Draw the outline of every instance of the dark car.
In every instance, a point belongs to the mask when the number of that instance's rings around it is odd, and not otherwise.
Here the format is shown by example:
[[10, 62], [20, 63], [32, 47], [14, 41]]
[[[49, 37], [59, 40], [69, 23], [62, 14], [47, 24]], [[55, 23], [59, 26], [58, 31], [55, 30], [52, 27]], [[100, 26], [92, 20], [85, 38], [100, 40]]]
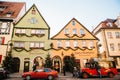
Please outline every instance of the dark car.
[[4, 69], [6, 68], [0, 67], [0, 79], [3, 79], [8, 77], [9, 73], [7, 70]]

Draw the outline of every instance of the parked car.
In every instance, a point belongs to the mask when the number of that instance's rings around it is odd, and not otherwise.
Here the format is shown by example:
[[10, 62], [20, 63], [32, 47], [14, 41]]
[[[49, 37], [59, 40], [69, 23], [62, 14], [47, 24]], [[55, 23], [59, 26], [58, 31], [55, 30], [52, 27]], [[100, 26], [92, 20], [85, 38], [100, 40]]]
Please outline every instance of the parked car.
[[42, 79], [40, 78], [45, 79], [53, 80], [53, 79], [58, 77], [58, 72], [49, 68], [45, 68], [41, 70], [37, 70], [29, 72], [24, 72], [22, 75], [23, 78], [27, 80], [29, 80], [34, 78], [38, 78]]
[[8, 77], [9, 73], [7, 70], [4, 69], [6, 68], [0, 67], [0, 80]]
[[112, 78], [116, 75], [118, 74], [118, 72], [116, 68], [112, 68], [111, 66], [111, 68], [107, 68], [99, 66], [99, 70], [98, 71], [98, 66], [94, 66], [96, 65], [92, 63], [87, 62], [89, 63], [86, 63], [86, 67], [81, 69], [80, 72], [80, 77], [85, 78], [91, 77], [95, 76], [93, 77], [97, 76], [95, 77], [100, 76], [98, 77], [102, 76], [106, 76]]

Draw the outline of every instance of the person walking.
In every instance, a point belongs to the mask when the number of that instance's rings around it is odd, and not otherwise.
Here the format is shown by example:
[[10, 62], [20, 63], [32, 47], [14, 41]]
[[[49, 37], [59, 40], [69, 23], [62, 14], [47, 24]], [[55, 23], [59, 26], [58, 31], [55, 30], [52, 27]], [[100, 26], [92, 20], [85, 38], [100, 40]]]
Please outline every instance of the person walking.
[[66, 75], [66, 67], [67, 66], [63, 65], [63, 73], [65, 77]]
[[78, 78], [78, 72], [77, 67], [74, 67], [73, 70], [73, 76], [74, 78]]

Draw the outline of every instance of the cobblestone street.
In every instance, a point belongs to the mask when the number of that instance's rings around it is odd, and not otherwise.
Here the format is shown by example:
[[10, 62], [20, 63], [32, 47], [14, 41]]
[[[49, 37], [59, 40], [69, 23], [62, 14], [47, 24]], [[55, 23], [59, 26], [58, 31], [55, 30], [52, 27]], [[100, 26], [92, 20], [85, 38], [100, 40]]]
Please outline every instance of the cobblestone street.
[[[55, 79], [58, 80], [120, 80], [120, 74], [115, 76], [114, 78], [87, 78], [89, 79], [77, 78], [78, 79], [73, 78], [71, 73], [66, 73], [66, 76], [63, 76], [63, 74], [59, 74], [59, 78]], [[23, 77], [22, 79], [21, 74], [17, 73], [13, 73], [12, 75], [11, 73], [8, 79], [3, 79], [6, 80], [23, 80]], [[37, 79], [38, 80], [44, 80], [42, 79]], [[35, 79], [35, 80], [36, 80], [36, 79]]]

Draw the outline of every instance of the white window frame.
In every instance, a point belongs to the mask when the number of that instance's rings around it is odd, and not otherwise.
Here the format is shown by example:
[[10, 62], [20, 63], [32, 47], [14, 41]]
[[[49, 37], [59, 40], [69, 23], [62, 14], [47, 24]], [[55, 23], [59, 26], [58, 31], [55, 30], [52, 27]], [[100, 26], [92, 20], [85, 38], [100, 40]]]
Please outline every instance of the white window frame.
[[14, 42], [14, 47], [19, 47], [22, 48], [20, 47], [24, 48], [25, 46], [25, 42]]
[[64, 31], [65, 34], [69, 34], [69, 29], [67, 28], [65, 28]]
[[73, 34], [77, 34], [77, 29], [75, 27], [73, 30]]
[[16, 32], [14, 33], [21, 34], [25, 34], [26, 33], [26, 29], [16, 29]]
[[74, 47], [78, 47], [78, 41], [74, 41]]
[[94, 47], [94, 41], [90, 41], [90, 47]]
[[120, 33], [119, 32], [115, 32], [115, 34], [116, 38], [120, 38]]
[[31, 30], [31, 34], [45, 34], [45, 30], [41, 30], [33, 29]]
[[80, 35], [85, 35], [85, 33], [84, 29], [80, 29]]
[[66, 43], [65, 41], [66, 47], [70, 47], [70, 41], [66, 41]]
[[59, 41], [57, 41], [57, 47], [62, 47], [62, 43], [59, 39]]
[[86, 47], [86, 41], [84, 40], [82, 40], [82, 47]]
[[44, 48], [44, 42], [30, 42], [30, 48]]

